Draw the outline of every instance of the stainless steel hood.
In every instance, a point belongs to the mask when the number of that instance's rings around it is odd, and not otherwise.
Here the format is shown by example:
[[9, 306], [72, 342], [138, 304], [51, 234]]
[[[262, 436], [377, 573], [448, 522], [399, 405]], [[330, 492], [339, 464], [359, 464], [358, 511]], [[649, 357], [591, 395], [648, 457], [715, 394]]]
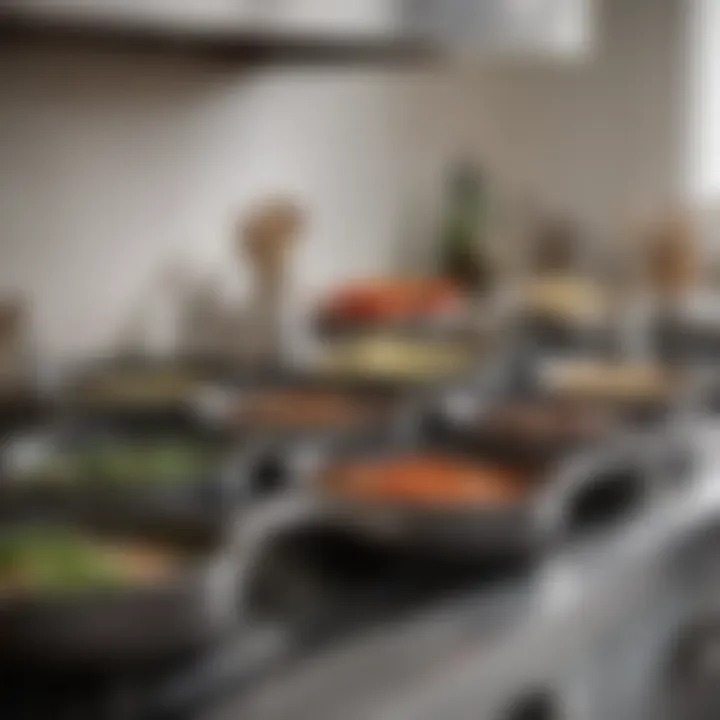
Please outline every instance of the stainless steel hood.
[[229, 58], [269, 61], [338, 60], [448, 59], [484, 57], [488, 55], [574, 57], [587, 51], [592, 32], [591, 0], [97, 0], [0, 0], [0, 30], [13, 32], [16, 39], [91, 43], [105, 47], [121, 45], [162, 51], [201, 52]]
[[572, 57], [586, 53], [591, 43], [593, 31], [593, 0], [409, 0], [406, 17], [411, 32], [430, 37], [450, 56], [479, 57], [496, 54], [507, 55], [542, 55]]

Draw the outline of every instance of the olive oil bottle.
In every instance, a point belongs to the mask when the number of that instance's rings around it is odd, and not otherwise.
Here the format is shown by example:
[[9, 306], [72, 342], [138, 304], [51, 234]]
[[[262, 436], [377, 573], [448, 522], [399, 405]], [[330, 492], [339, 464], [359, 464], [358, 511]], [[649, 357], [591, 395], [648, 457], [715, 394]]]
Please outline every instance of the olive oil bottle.
[[491, 270], [487, 249], [487, 231], [488, 209], [487, 187], [481, 172], [471, 164], [461, 164], [454, 168], [449, 179], [440, 237], [439, 258], [440, 273], [453, 279], [469, 290], [481, 293], [489, 289], [491, 278]]

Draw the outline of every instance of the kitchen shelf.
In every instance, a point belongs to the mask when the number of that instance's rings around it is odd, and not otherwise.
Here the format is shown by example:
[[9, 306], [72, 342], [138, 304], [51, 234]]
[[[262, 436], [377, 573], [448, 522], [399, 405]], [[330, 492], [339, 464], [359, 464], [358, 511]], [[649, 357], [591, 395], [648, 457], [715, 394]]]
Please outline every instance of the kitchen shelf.
[[79, 17], [44, 16], [0, 9], [0, 45], [40, 48], [55, 47], [108, 52], [128, 52], [164, 56], [194, 57], [259, 65], [286, 64], [340, 65], [347, 64], [404, 64], [430, 60], [436, 53], [427, 42], [390, 33], [381, 35], [279, 30], [228, 25], [208, 28], [200, 26], [177, 26], [113, 20], [109, 21]]

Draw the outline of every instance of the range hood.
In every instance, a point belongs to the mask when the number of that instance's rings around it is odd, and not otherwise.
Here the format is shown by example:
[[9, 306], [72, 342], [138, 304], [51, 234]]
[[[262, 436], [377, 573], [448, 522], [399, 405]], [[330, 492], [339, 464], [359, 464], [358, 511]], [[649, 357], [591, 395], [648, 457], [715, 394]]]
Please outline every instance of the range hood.
[[412, 0], [406, 7], [406, 22], [411, 33], [429, 38], [449, 56], [471, 58], [492, 55], [516, 55], [573, 57], [585, 54], [591, 45], [594, 17], [592, 12], [594, 0]]
[[266, 62], [410, 60], [483, 56], [489, 54], [520, 54], [573, 55], [587, 48], [590, 30], [589, 0], [0, 0], [0, 32], [2, 39], [25, 43], [57, 43], [166, 52], [194, 53]]

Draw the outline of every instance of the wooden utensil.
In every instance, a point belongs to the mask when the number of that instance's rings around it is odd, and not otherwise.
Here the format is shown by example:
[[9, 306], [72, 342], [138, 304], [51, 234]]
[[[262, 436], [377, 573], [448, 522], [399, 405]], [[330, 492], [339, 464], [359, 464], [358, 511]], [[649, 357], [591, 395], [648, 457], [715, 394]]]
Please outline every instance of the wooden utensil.
[[304, 219], [302, 210], [289, 198], [274, 198], [259, 203], [240, 224], [238, 232], [238, 249], [240, 257], [251, 261], [255, 285], [253, 296], [254, 349], [258, 360], [273, 362], [279, 360], [281, 349], [281, 321], [282, 301], [286, 283], [287, 261], [302, 228]]

